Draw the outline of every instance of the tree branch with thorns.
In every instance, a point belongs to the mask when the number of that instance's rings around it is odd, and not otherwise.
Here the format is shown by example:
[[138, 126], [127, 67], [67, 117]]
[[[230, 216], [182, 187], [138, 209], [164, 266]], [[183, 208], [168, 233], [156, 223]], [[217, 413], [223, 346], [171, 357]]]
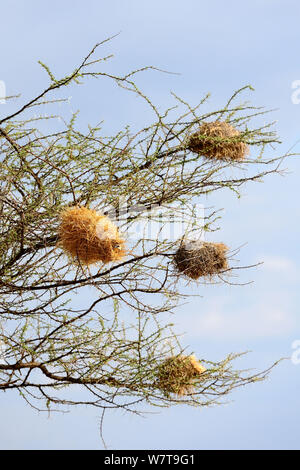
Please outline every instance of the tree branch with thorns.
[[[0, 120], [0, 327], [0, 391], [14, 389], [35, 408], [50, 410], [61, 406], [86, 404], [104, 409], [116, 407], [137, 413], [142, 402], [161, 407], [182, 403], [203, 406], [219, 403], [234, 389], [266, 378], [274, 365], [262, 372], [256, 373], [234, 369], [234, 362], [242, 355], [232, 354], [217, 363], [204, 358], [200, 350], [200, 362], [181, 345], [173, 327], [177, 307], [188, 294], [181, 293], [182, 283], [219, 280], [227, 283], [225, 276], [240, 267], [230, 266], [224, 258], [217, 266], [198, 243], [197, 253], [190, 249], [180, 269], [176, 265], [176, 255], [184, 243], [197, 240], [199, 233], [214, 232], [220, 216], [216, 209], [199, 219], [193, 210], [203, 197], [225, 188], [238, 195], [243, 184], [259, 181], [271, 174], [282, 173], [281, 162], [287, 155], [265, 158], [266, 150], [280, 143], [270, 123], [252, 127], [252, 122], [264, 117], [268, 111], [250, 104], [237, 102], [242, 94], [251, 92], [251, 86], [242, 87], [218, 110], [201, 114], [201, 107], [207, 102], [209, 94], [193, 107], [173, 93], [176, 105], [162, 113], [136, 84], [135, 75], [156, 69], [149, 66], [118, 77], [98, 69], [110, 57], [94, 58], [103, 43], [96, 45], [76, 69], [58, 80], [46, 65], [41, 63], [50, 80], [49, 86], [9, 115]], [[89, 78], [108, 79], [142, 99], [153, 112], [153, 123], [132, 133], [129, 126], [110, 136], [103, 136], [101, 125], [89, 126], [88, 132], [76, 127], [76, 114], [61, 130], [49, 123], [50, 133], [45, 133], [40, 124], [52, 117], [32, 117], [33, 110], [65, 101], [54, 97], [56, 91]], [[73, 257], [62, 248], [60, 232], [63, 212], [69, 208], [84, 209], [113, 222], [126, 242], [126, 255], [108, 262], [83, 263], [82, 251]], [[164, 229], [169, 229], [184, 217], [188, 222], [182, 235], [178, 238], [162, 236]], [[194, 271], [194, 282], [189, 279], [189, 259], [205, 268]], [[135, 236], [137, 224], [142, 224], [144, 232], [141, 236]], [[74, 229], [79, 236], [88, 224], [81, 221], [81, 229]], [[210, 245], [209, 256], [215, 257], [216, 249]], [[147, 229], [155, 224], [154, 233]], [[85, 238], [85, 250], [90, 249]]]

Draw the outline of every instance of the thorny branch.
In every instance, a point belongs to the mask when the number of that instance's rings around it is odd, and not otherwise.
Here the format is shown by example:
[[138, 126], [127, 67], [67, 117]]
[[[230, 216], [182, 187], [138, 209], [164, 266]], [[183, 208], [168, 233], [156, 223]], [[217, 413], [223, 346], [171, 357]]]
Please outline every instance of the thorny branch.
[[[185, 352], [167, 319], [185, 295], [180, 293], [180, 280], [171, 261], [179, 240], [161, 238], [157, 232], [138, 237], [128, 237], [128, 257], [120, 263], [88, 269], [69, 260], [57, 244], [60, 211], [65, 207], [79, 204], [100, 210], [105, 214], [114, 214], [122, 230], [128, 234], [136, 229], [136, 224], [146, 219], [149, 224], [157, 221], [157, 208], [182, 212], [193, 221], [185, 235], [189, 236], [204, 228], [206, 232], [213, 232], [221, 216], [213, 209], [202, 221], [193, 216], [194, 205], [212, 192], [228, 189], [239, 196], [239, 188], [246, 183], [258, 181], [273, 173], [281, 173], [281, 161], [288, 155], [265, 158], [265, 154], [279, 142], [270, 124], [258, 124], [267, 111], [248, 104], [236, 104], [241, 94], [250, 90], [249, 85], [237, 90], [222, 108], [200, 115], [201, 106], [208, 100], [208, 94], [194, 107], [173, 93], [176, 105], [162, 113], [135, 84], [135, 74], [156, 68], [146, 67], [119, 77], [96, 69], [109, 57], [94, 59], [95, 54], [105, 41], [96, 45], [73, 72], [60, 79], [55, 78], [49, 67], [41, 63], [50, 80], [49, 86], [9, 115], [0, 120], [0, 390], [18, 390], [21, 396], [35, 408], [49, 410], [54, 406], [87, 404], [105, 409], [115, 407], [135, 412], [143, 401], [161, 407], [181, 402], [204, 406], [218, 403], [235, 388], [264, 379], [271, 369], [255, 374], [233, 369], [232, 362], [241, 356], [235, 353], [216, 363], [201, 359], [207, 369], [193, 392], [181, 397], [164, 394], [159, 388], [156, 375], [160, 363], [167, 357]], [[90, 77], [110, 79], [119, 86], [134, 93], [149, 105], [154, 114], [154, 123], [134, 132], [128, 127], [109, 137], [102, 135], [101, 126], [89, 127], [88, 132], [76, 127], [76, 114], [62, 131], [49, 124], [49, 134], [44, 134], [37, 124], [48, 118], [31, 118], [32, 109], [64, 101], [50, 97], [52, 93]], [[240, 164], [208, 160], [188, 150], [187, 139], [205, 120], [225, 120], [238, 128], [243, 139], [251, 148], [250, 159]], [[171, 224], [169, 213], [162, 214], [159, 220], [162, 228]]]

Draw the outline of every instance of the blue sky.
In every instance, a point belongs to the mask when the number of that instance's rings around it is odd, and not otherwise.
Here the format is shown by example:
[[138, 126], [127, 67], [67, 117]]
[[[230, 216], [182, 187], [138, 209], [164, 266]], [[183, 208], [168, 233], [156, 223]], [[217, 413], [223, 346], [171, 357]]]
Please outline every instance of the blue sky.
[[[95, 43], [120, 31], [120, 35], [102, 50], [104, 54], [112, 53], [116, 56], [107, 66], [109, 70], [120, 73], [149, 64], [181, 74], [173, 76], [150, 71], [139, 78], [139, 85], [164, 109], [171, 104], [170, 89], [191, 103], [197, 103], [206, 92], [212, 92], [209, 108], [219, 107], [237, 88], [249, 83], [256, 89], [251, 98], [255, 104], [277, 109], [274, 114], [282, 144], [278, 150], [282, 154], [292, 147], [300, 153], [300, 105], [291, 103], [292, 83], [300, 79], [299, 50], [299, 24], [300, 4], [296, 0], [204, 1], [153, 0], [149, 2], [113, 0], [107, 2], [92, 0], [43, 0], [1, 2], [1, 46], [0, 80], [4, 81], [9, 95], [21, 93], [24, 100], [37, 94], [47, 83], [47, 78], [36, 62], [41, 60], [49, 65], [58, 76], [68, 73]], [[299, 160], [295, 157], [285, 163], [289, 173], [284, 177], [272, 176], [262, 184], [251, 184], [244, 188], [241, 200], [225, 192], [210, 198], [209, 205], [224, 207], [222, 227], [216, 236], [234, 248], [247, 243], [238, 256], [242, 265], [264, 260], [265, 265], [240, 274], [239, 281], [254, 280], [253, 284], [242, 287], [208, 286], [198, 288], [202, 297], [177, 310], [175, 319], [178, 331], [186, 331], [185, 342], [200, 356], [220, 360], [232, 351], [254, 351], [237, 366], [263, 368], [280, 357], [292, 355], [292, 343], [300, 337], [299, 284], [300, 279], [299, 246]], [[113, 411], [106, 415], [105, 438], [110, 449], [144, 448], [149, 449], [299, 449], [299, 405], [300, 367], [288, 360], [278, 367], [267, 382], [246, 388], [233, 394], [233, 402], [223, 407], [200, 409], [181, 407], [172, 408], [141, 418]], [[0, 395], [0, 449], [102, 449], [98, 429], [100, 417], [96, 411], [85, 408], [73, 409], [67, 414], [48, 417], [31, 409], [15, 395], [4, 394]], [[92, 81], [76, 90], [70, 89], [70, 110], [81, 110], [81, 125], [105, 120], [105, 129], [111, 132], [128, 123], [141, 128], [148, 117], [141, 102], [103, 81]], [[0, 105], [0, 113], [6, 114], [12, 104]]]

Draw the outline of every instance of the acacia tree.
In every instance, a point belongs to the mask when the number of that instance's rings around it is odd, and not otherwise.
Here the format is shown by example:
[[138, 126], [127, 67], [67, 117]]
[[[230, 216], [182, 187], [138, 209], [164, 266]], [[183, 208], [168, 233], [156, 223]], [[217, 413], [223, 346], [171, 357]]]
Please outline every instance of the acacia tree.
[[[172, 209], [161, 213], [159, 219], [160, 227], [169, 226], [183, 214], [190, 223], [186, 226], [184, 236], [192, 239], [198, 230], [215, 231], [219, 214], [213, 209], [200, 220], [194, 212], [195, 204], [211, 193], [226, 189], [238, 194], [241, 186], [248, 182], [260, 181], [266, 175], [278, 172], [282, 157], [265, 158], [265, 149], [278, 142], [271, 123], [252, 129], [253, 118], [265, 114], [264, 110], [247, 103], [239, 103], [240, 94], [252, 90], [249, 86], [239, 89], [220, 109], [201, 114], [201, 106], [206, 102], [208, 94], [194, 107], [175, 95], [176, 107], [161, 112], [136, 85], [134, 76], [154, 67], [146, 67], [119, 77], [102, 71], [102, 58], [94, 58], [102, 43], [97, 44], [77, 68], [67, 76], [57, 79], [46, 65], [41, 64], [48, 74], [50, 82], [48, 87], [9, 115], [0, 119], [0, 218], [0, 338], [1, 342], [0, 389], [4, 391], [16, 389], [24, 399], [34, 407], [49, 410], [64, 405], [86, 404], [103, 409], [117, 407], [137, 413], [141, 402], [162, 406], [184, 403], [201, 406], [218, 403], [234, 389], [265, 378], [271, 369], [255, 373], [235, 369], [233, 362], [240, 354], [230, 354], [218, 363], [202, 357], [202, 351], [195, 352], [207, 369], [185, 394], [168, 393], [159, 384], [160, 365], [169, 358], [187, 354], [170, 324], [170, 313], [174, 313], [171, 321], [176, 323], [176, 307], [183, 297], [188, 296], [189, 286], [174, 266], [174, 254], [178, 248], [178, 240], [162, 237], [158, 231], [139, 237], [130, 237], [138, 221], [147, 219], [149, 225], [157, 220], [157, 207]], [[153, 123], [133, 133], [128, 126], [112, 136], [103, 136], [101, 126], [89, 126], [88, 132], [76, 127], [76, 115], [62, 129], [45, 133], [43, 121], [49, 117], [35, 118], [36, 110], [62, 100], [54, 95], [58, 90], [88, 78], [107, 79], [140, 97], [154, 111]], [[72, 206], [94, 208], [109, 216], [115, 211], [115, 218], [120, 230], [127, 233], [127, 257], [119, 262], [88, 267], [69, 259], [58, 244], [61, 210]], [[240, 130], [240, 139], [250, 147], [250, 158], [240, 163], [205, 158], [189, 150], [187, 143], [189, 137], [201, 124], [212, 120], [226, 121]], [[231, 266], [219, 273], [218, 282], [228, 282], [228, 276], [241, 266]]]

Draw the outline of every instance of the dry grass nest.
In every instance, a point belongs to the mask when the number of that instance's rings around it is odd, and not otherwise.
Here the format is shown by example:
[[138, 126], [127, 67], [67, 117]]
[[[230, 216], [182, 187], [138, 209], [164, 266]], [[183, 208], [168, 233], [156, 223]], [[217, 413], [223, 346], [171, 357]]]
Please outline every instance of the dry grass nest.
[[201, 154], [206, 157], [219, 160], [242, 161], [249, 152], [249, 148], [247, 144], [242, 141], [240, 132], [227, 122], [223, 121], [215, 121], [213, 122], [207, 122], [202, 124], [198, 131], [190, 136], [187, 145], [188, 149], [195, 153]]
[[201, 277], [210, 277], [228, 269], [227, 253], [228, 247], [222, 243], [216, 243], [197, 241], [186, 241], [181, 243], [174, 257], [175, 266], [179, 272], [195, 280]]
[[77, 259], [82, 265], [90, 265], [98, 262], [107, 263], [113, 261], [121, 260], [125, 254], [125, 241], [121, 236], [116, 226], [105, 216], [100, 214], [95, 210], [84, 207], [76, 206], [64, 209], [60, 216], [61, 220], [59, 231], [59, 240], [58, 245], [62, 247], [72, 258]]
[[194, 355], [186, 356], [181, 355], [172, 357], [165, 360], [159, 367], [157, 384], [160, 389], [167, 394], [172, 393], [182, 396], [192, 392], [194, 388], [196, 380], [206, 371], [206, 368], [198, 361]]

